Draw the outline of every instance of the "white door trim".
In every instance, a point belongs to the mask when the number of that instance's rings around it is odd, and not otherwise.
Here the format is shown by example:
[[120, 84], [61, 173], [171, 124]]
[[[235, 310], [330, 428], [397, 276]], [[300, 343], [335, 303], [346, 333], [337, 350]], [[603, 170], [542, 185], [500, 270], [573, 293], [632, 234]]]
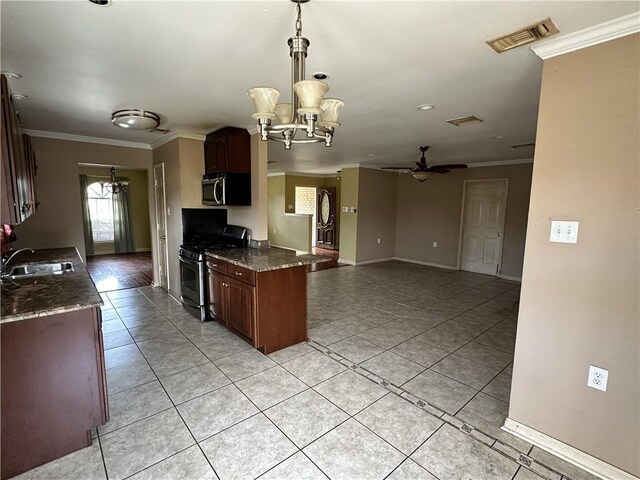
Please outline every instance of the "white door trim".
[[[168, 273], [169, 260], [166, 235], [167, 230], [166, 199], [166, 192], [165, 175], [164, 162], [153, 165], [154, 196], [154, 204], [157, 197], [156, 191], [157, 187], [155, 181], [156, 176], [155, 173], [156, 169], [161, 169], [163, 187], [162, 192], [164, 207], [162, 213], [164, 222], [163, 222], [165, 229], [165, 245], [164, 252], [167, 270], [165, 273], [167, 280], [167, 291], [170, 291], [170, 277]], [[158, 213], [157, 202], [156, 205], [156, 221], [155, 232], [157, 245], [159, 250], [161, 245], [157, 227], [158, 217], [157, 219]], [[159, 270], [161, 263], [159, 260], [157, 276], [161, 287], [161, 278]], [[159, 256], [163, 254], [163, 252], [159, 251]]]
[[[461, 260], [463, 245], [464, 223], [465, 206], [466, 198], [467, 185], [471, 183], [477, 183], [491, 181], [501, 181], [505, 182], [505, 215], [504, 220], [506, 225], [506, 211], [508, 202], [509, 186], [509, 180], [508, 176], [503, 178], [490, 178], [468, 179], [463, 180], [462, 205], [459, 228], [458, 250], [457, 259], [456, 270], [461, 270]], [[496, 277], [501, 275], [502, 259], [502, 253], [505, 237], [503, 230], [500, 255], [500, 261]]]

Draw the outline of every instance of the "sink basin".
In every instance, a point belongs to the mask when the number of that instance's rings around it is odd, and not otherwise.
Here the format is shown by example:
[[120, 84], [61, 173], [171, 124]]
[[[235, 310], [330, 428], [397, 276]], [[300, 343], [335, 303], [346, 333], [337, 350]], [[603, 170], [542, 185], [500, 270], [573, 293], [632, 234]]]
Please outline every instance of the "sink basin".
[[74, 268], [72, 262], [62, 262], [58, 263], [36, 264], [30, 264], [18, 265], [11, 268], [7, 275], [9, 278], [16, 279], [25, 277], [40, 276], [56, 274], [61, 274], [67, 272], [73, 272]]

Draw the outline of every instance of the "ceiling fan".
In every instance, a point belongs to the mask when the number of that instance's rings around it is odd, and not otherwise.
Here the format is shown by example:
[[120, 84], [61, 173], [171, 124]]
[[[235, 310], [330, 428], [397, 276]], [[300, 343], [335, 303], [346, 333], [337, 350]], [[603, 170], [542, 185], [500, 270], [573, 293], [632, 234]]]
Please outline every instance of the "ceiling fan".
[[434, 173], [443, 174], [447, 173], [452, 169], [468, 168], [466, 164], [448, 164], [429, 167], [426, 162], [425, 154], [429, 148], [429, 146], [420, 146], [419, 148], [422, 153], [419, 161], [414, 163], [417, 165], [413, 168], [409, 167], [382, 167], [382, 169], [389, 170], [400, 170], [409, 171], [413, 177], [421, 183], [425, 181]]

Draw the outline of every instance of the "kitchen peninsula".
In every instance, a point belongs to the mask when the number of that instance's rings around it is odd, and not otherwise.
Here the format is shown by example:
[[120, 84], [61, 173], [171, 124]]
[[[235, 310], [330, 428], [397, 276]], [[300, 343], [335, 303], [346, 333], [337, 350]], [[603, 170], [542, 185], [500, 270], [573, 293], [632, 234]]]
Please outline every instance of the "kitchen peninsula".
[[[108, 409], [100, 307], [103, 303], [75, 247], [20, 253], [5, 270], [22, 272], [3, 278], [0, 326], [2, 375], [1, 380], [1, 479], [6, 479], [92, 444], [91, 430], [108, 421]], [[65, 266], [66, 270], [47, 274], [45, 266]]]
[[329, 257], [307, 254], [299, 254], [292, 250], [277, 248], [258, 249], [248, 248], [208, 251], [206, 261], [208, 273], [208, 306], [210, 315], [220, 321], [263, 353], [268, 354], [303, 341], [307, 339], [307, 265], [315, 263], [330, 261]]

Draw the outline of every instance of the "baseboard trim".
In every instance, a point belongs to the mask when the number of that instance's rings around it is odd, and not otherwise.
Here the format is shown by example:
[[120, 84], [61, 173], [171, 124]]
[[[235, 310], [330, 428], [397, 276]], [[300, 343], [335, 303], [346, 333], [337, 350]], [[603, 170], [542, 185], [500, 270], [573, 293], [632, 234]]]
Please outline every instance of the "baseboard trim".
[[522, 439], [592, 474], [604, 479], [629, 480], [640, 480], [639, 478], [580, 450], [539, 431], [525, 425], [510, 418], [506, 418], [504, 426], [501, 429]]
[[520, 283], [522, 282], [522, 277], [513, 276], [509, 275], [500, 274], [496, 277], [503, 279]]
[[374, 259], [359, 261], [355, 261], [355, 265], [359, 266], [361, 265], [365, 265], [383, 262], [394, 260], [394, 257], [384, 257], [382, 258]]
[[450, 270], [458, 270], [456, 266], [442, 264], [417, 260], [401, 257], [393, 257], [394, 260], [396, 260], [415, 264], [445, 269]]
[[135, 250], [136, 253], [147, 252], [151, 252], [151, 248], [139, 248]]
[[353, 266], [357, 265], [356, 264], [356, 262], [351, 260], [341, 259], [343, 258], [338, 258], [338, 263], [342, 263], [347, 264]]

